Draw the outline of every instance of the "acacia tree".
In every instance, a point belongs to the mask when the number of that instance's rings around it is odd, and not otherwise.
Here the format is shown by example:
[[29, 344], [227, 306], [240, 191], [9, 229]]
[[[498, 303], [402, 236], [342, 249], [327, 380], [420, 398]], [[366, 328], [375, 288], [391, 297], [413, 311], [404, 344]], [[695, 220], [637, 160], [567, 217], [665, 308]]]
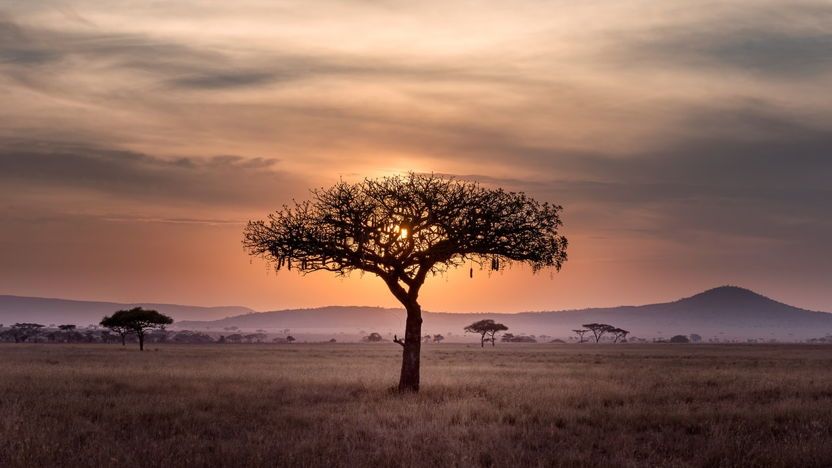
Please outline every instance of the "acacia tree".
[[120, 310], [116, 312], [111, 316], [107, 316], [101, 321], [101, 325], [122, 334], [122, 342], [124, 345], [126, 333], [135, 333], [138, 338], [140, 350], [143, 351], [146, 332], [153, 329], [162, 328], [166, 325], [173, 323], [173, 319], [154, 310], [146, 310], [141, 307], [135, 307], [128, 310]]
[[122, 345], [126, 347], [126, 336], [131, 333], [131, 329], [126, 326], [126, 324], [122, 323], [120, 319], [115, 314], [112, 316], [106, 316], [101, 320], [100, 325], [112, 331], [120, 336]]
[[585, 329], [578, 329], [574, 330], [571, 330], [578, 335], [579, 339], [579, 343], [583, 343], [586, 341], [584, 337], [584, 335], [590, 331], [591, 330]]
[[621, 339], [622, 340], [626, 339], [626, 337], [630, 332], [626, 330], [619, 328], [614, 328], [609, 332], [613, 333], [614, 337], [614, 343], [618, 343]]
[[418, 391], [422, 319], [419, 295], [426, 278], [469, 263], [473, 275], [473, 263], [499, 271], [512, 262], [525, 262], [535, 271], [551, 267], [559, 270], [566, 258], [567, 240], [557, 232], [562, 225], [559, 215], [561, 206], [535, 201], [524, 194], [483, 187], [476, 183], [429, 174], [412, 174], [365, 180], [356, 183], [340, 182], [329, 188], [312, 191], [311, 200], [296, 202], [273, 213], [266, 220], [252, 221], [245, 227], [243, 245], [249, 254], [263, 257], [279, 270], [283, 267], [305, 273], [325, 270], [344, 276], [355, 270], [376, 274], [407, 311], [404, 338], [394, 337], [394, 341], [403, 347], [399, 391]]
[[497, 332], [509, 330], [507, 326], [490, 319], [485, 319], [473, 323], [464, 329], [466, 333], [476, 333], [481, 335], [481, 347], [484, 347], [485, 341], [491, 341], [493, 347], [495, 344], [495, 336]]
[[592, 332], [594, 336], [596, 344], [598, 343], [604, 334], [613, 332], [616, 328], [607, 324], [597, 323], [583, 324], [582, 326]]

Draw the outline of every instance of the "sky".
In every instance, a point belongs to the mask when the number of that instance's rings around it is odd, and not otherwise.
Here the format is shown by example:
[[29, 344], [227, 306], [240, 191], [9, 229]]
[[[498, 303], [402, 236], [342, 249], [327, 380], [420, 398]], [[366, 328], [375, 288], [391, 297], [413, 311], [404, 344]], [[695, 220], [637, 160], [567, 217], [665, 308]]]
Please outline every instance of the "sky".
[[422, 291], [422, 308], [437, 311], [503, 311], [552, 310], [667, 301], [725, 284], [739, 285], [800, 307], [832, 312], [832, 91], [832, 2], [791, 0], [668, 1], [658, 0], [598, 1], [320, 0], [289, 1], [3, 0], [0, 13], [0, 294], [137, 302], [248, 306], [260, 310], [339, 304], [397, 306], [380, 279], [368, 275], [339, 279], [325, 274], [274, 273], [262, 260], [248, 258], [241, 245], [243, 226], [294, 199], [306, 199], [309, 188], [412, 171], [454, 175], [526, 193], [562, 205], [570, 258], [561, 272], [533, 274], [522, 266], [500, 273], [458, 271], [428, 280]]

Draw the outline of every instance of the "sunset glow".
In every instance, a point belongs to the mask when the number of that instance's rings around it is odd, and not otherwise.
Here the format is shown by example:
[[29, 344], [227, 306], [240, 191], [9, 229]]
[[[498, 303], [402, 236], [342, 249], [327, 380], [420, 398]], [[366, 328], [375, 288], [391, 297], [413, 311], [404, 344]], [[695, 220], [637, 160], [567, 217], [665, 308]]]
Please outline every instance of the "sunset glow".
[[707, 5], [692, 1], [576, 2], [428, 2], [282, 1], [194, 2], [11, 0], [0, 7], [0, 293], [120, 301], [152, 301], [209, 305], [240, 304], [260, 310], [344, 304], [396, 306], [382, 282], [368, 274], [339, 279], [323, 274], [274, 273], [263, 262], [250, 260], [240, 245], [243, 226], [293, 200], [308, 199], [310, 188], [412, 171], [453, 175], [563, 205], [564, 233], [570, 240], [570, 261], [555, 278], [520, 267], [489, 276], [463, 269], [428, 279], [423, 308], [441, 311], [521, 311], [656, 302], [725, 284], [740, 284], [807, 308], [831, 310], [832, 219], [828, 205], [832, 175], [832, 96], [829, 92], [832, 9], [827, 2], [738, 0]]

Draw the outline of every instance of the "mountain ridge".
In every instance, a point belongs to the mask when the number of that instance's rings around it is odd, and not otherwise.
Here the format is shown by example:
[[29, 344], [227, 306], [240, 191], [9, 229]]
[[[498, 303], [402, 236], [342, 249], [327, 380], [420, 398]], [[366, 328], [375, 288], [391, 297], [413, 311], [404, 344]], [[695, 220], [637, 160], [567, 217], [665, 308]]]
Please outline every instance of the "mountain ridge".
[[176, 304], [136, 302], [122, 303], [118, 302], [36, 297], [5, 294], [0, 296], [0, 323], [8, 323], [28, 321], [32, 322], [94, 324], [98, 323], [104, 315], [109, 315], [117, 310], [139, 306], [154, 309], [171, 316], [176, 320], [196, 319], [209, 317], [213, 319], [228, 317], [228, 314], [255, 313], [252, 309], [240, 306], [195, 306]]
[[[553, 311], [533, 311], [510, 313], [477, 312], [471, 313], [423, 312], [424, 330], [430, 333], [446, 333], [452, 330], [460, 330], [466, 325], [476, 320], [488, 318], [504, 322], [518, 332], [563, 336], [587, 322], [604, 322], [628, 329], [643, 336], [661, 337], [670, 334], [728, 335], [738, 338], [776, 338], [813, 337], [820, 333], [832, 332], [832, 313], [802, 309], [772, 299], [747, 289], [735, 286], [720, 286], [675, 301], [634, 306], [624, 306]], [[329, 306], [320, 308], [270, 311], [212, 321], [189, 321], [178, 323], [180, 327], [215, 330], [236, 327], [243, 329], [307, 329], [321, 332], [334, 329], [398, 331], [404, 319], [404, 310], [400, 308]]]
[[[627, 329], [640, 336], [657, 337], [679, 334], [697, 333], [703, 336], [730, 336], [738, 338], [773, 338], [783, 339], [816, 337], [832, 331], [832, 313], [803, 309], [780, 302], [750, 290], [736, 286], [721, 286], [673, 301], [649, 304], [550, 311], [528, 311], [509, 313], [482, 312], [458, 313], [424, 311], [424, 332], [431, 333], [459, 333], [464, 326], [476, 320], [489, 318], [506, 323], [514, 332], [566, 336], [584, 323], [603, 322]], [[138, 305], [154, 308], [175, 317], [175, 328], [220, 331], [235, 328], [245, 330], [265, 329], [317, 333], [380, 331], [399, 334], [406, 314], [403, 309], [368, 306], [328, 306], [312, 308], [276, 310], [260, 312], [241, 306], [210, 307], [141, 303], [136, 304], [39, 298], [30, 298], [23, 296], [0, 295], [0, 322], [33, 321], [52, 323], [97, 323], [103, 315], [118, 309]], [[16, 307], [9, 307], [9, 301], [18, 302]]]

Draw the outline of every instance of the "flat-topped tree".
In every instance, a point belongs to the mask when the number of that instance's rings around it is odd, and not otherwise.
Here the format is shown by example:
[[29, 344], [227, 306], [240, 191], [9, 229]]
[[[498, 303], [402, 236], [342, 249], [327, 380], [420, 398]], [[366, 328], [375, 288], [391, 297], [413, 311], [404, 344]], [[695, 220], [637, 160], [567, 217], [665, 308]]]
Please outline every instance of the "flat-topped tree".
[[243, 245], [250, 254], [264, 257], [278, 268], [295, 269], [301, 273], [328, 271], [342, 276], [356, 270], [378, 275], [407, 310], [404, 339], [394, 338], [403, 348], [403, 353], [399, 390], [418, 391], [422, 316], [418, 300], [420, 291], [428, 275], [435, 275], [470, 262], [499, 271], [512, 262], [527, 263], [536, 271], [546, 268], [560, 269], [566, 258], [567, 240], [557, 232], [562, 225], [559, 215], [561, 206], [535, 201], [524, 194], [483, 187], [476, 183], [429, 174], [411, 174], [366, 180], [356, 183], [340, 182], [329, 188], [311, 191], [311, 200], [295, 203], [271, 214], [267, 220], [250, 221], [245, 229]]
[[473, 323], [470, 325], [464, 328], [466, 333], [475, 333], [481, 335], [481, 347], [484, 347], [484, 343], [491, 340], [492, 346], [495, 346], [495, 335], [499, 332], [508, 330], [507, 326], [490, 319], [485, 319]]
[[103, 326], [112, 330], [121, 335], [123, 346], [125, 343], [125, 338], [128, 333], [135, 333], [138, 338], [140, 348], [143, 352], [145, 333], [152, 329], [162, 328], [166, 325], [173, 323], [173, 319], [154, 310], [146, 310], [140, 307], [136, 307], [128, 310], [120, 310], [116, 312], [111, 316], [105, 316], [100, 323]]
[[617, 329], [609, 324], [597, 323], [583, 324], [582, 326], [592, 332], [596, 343], [600, 341], [604, 334], [609, 333], [613, 333]]

